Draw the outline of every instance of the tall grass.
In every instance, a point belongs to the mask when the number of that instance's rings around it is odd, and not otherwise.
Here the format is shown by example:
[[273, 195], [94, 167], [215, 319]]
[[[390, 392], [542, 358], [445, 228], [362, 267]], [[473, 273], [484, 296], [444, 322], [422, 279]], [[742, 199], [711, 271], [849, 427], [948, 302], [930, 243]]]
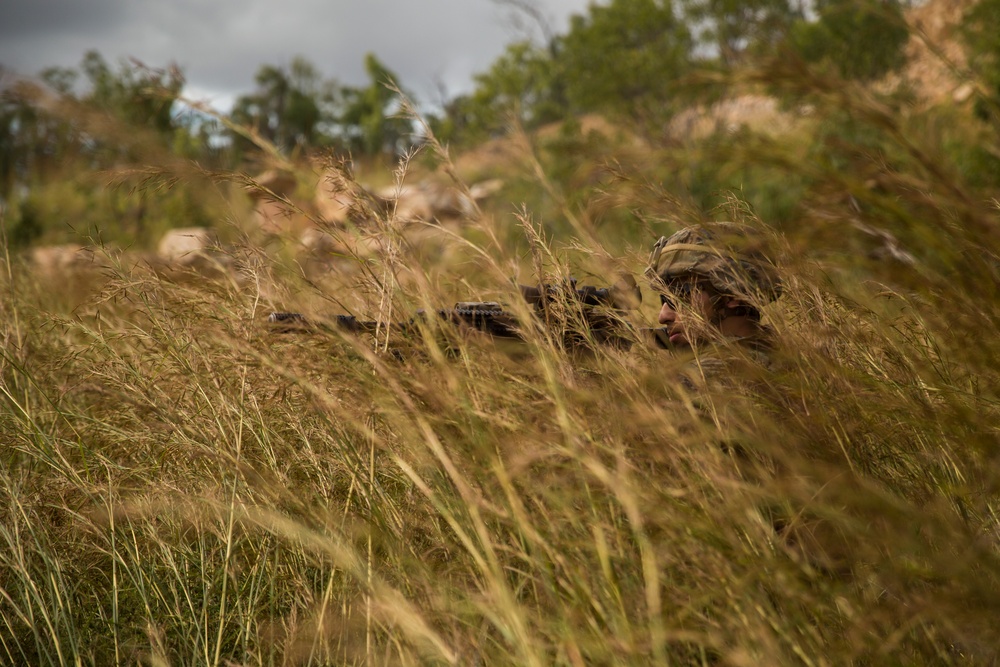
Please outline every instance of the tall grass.
[[[803, 193], [796, 222], [769, 230], [737, 194], [724, 209], [698, 212], [751, 223], [773, 240], [784, 271], [785, 295], [764, 312], [780, 343], [766, 362], [730, 344], [672, 353], [649, 349], [578, 351], [537, 327], [514, 350], [431, 321], [412, 337], [275, 336], [262, 323], [304, 284], [265, 253], [247, 247], [226, 279], [158, 275], [121, 256], [109, 256], [107, 275], [87, 303], [68, 312], [16, 259], [6, 258], [2, 281], [2, 460], [0, 471], [0, 662], [12, 664], [296, 665], [343, 664], [864, 664], [988, 664], [998, 660], [998, 389], [996, 205], [937, 153], [934, 124], [917, 125], [869, 94], [771, 70], [770, 85], [805, 81], [820, 116], [805, 129], [801, 153], [765, 141], [729, 157], [796, 174]], [[479, 211], [463, 230], [439, 236], [443, 260], [431, 266], [392, 212], [368, 211], [370, 226], [331, 233], [371, 236], [375, 251], [297, 295], [306, 311], [318, 314], [334, 300], [384, 318], [450, 302], [463, 290], [508, 301], [528, 321], [507, 279], [516, 267], [533, 280], [558, 280], [581, 270], [607, 276], [622, 268], [641, 274], [645, 248], [629, 245], [566, 194], [536, 155], [523, 163], [562, 215], [575, 243], [560, 242], [531, 212]], [[651, 149], [602, 185], [601, 201], [635, 195], [650, 237], [691, 220], [691, 194], [657, 187], [655, 166], [660, 155]], [[791, 159], [810, 153], [810, 141], [826, 142], [825, 160]], [[428, 146], [461, 183], [442, 146]], [[832, 126], [843, 112], [860, 125]]]

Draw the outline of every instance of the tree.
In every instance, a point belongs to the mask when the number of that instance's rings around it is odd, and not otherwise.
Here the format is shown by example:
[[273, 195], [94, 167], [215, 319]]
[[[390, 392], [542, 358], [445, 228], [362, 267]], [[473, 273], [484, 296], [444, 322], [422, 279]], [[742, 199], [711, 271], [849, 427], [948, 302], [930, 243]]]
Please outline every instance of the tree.
[[33, 80], [0, 75], [0, 197], [8, 213], [10, 242], [25, 245], [38, 240], [69, 239], [74, 229], [87, 234], [99, 229], [103, 238], [143, 243], [155, 237], [155, 231], [183, 219], [190, 224], [211, 217], [188, 183], [170, 181], [170, 188], [137, 187], [135, 191], [106, 187], [108, 176], [96, 172], [110, 167], [120, 178], [129, 178], [129, 170], [119, 168], [130, 163], [159, 163], [181, 144], [188, 144], [190, 157], [204, 157], [174, 109], [185, 79], [178, 68], [152, 69], [135, 62], [123, 62], [114, 68], [93, 50], [84, 56], [78, 69], [48, 68]]
[[864, 80], [876, 79], [900, 66], [905, 60], [904, 48], [910, 36], [900, 0], [819, 0], [817, 4], [818, 20], [810, 23], [801, 22], [794, 27], [791, 34], [791, 43], [807, 62], [824, 62], [835, 68], [845, 78]]
[[564, 112], [555, 96], [555, 65], [549, 53], [529, 42], [523, 41], [509, 44], [503, 53], [491, 66], [489, 70], [474, 77], [476, 88], [471, 95], [458, 98], [445, 108], [456, 130], [467, 138], [476, 139], [501, 131], [510, 120], [516, 118], [524, 127], [531, 128], [558, 118]]
[[17, 81], [0, 67], [0, 202], [14, 190], [14, 186], [29, 179], [39, 159], [45, 152], [41, 147], [44, 142], [39, 141], [40, 129], [40, 116], [22, 94], [24, 84]]
[[[7, 75], [0, 84], [0, 195], [9, 192], [15, 184], [28, 184], [40, 179], [46, 173], [60, 169], [82, 154], [90, 161], [109, 149], [115, 160], [130, 152], [135, 143], [137, 128], [163, 145], [169, 145], [177, 128], [173, 114], [173, 106], [184, 83], [183, 75], [175, 65], [159, 71], [124, 62], [114, 71], [97, 51], [89, 51], [83, 57], [80, 67], [85, 78], [85, 85], [77, 92], [80, 71], [70, 68], [46, 68], [34, 82]], [[93, 122], [94, 110], [114, 118], [119, 122], [111, 125]]]
[[338, 117], [341, 130], [349, 146], [371, 155], [382, 153], [396, 154], [408, 146], [413, 130], [411, 120], [396, 115], [402, 110], [402, 91], [398, 88], [396, 76], [370, 52], [365, 58], [365, 69], [370, 81], [368, 86], [361, 88], [343, 88], [343, 108]]
[[313, 65], [301, 57], [295, 57], [288, 68], [263, 64], [255, 74], [256, 92], [237, 98], [230, 116], [234, 122], [252, 128], [263, 137], [289, 153], [299, 147], [309, 147], [329, 143], [332, 139], [327, 131], [335, 116], [334, 106], [338, 89], [333, 81], [324, 81]]
[[49, 86], [54, 91], [62, 95], [72, 95], [80, 73], [76, 69], [61, 67], [50, 67], [40, 71], [39, 78]]
[[[475, 77], [475, 90], [444, 105], [445, 117], [432, 124], [440, 139], [477, 139], [501, 130], [508, 119], [515, 118], [528, 129], [575, 113], [596, 112], [619, 114], [645, 119], [660, 116], [668, 111], [679, 89], [678, 81], [688, 71], [692, 41], [688, 28], [675, 13], [671, 0], [613, 0], [606, 6], [592, 4], [585, 15], [573, 16], [568, 34], [552, 37], [544, 48], [526, 40], [510, 44], [488, 71]], [[521, 1], [496, 0], [505, 4], [521, 6]]]
[[558, 51], [559, 76], [563, 77], [568, 100], [577, 111], [608, 111], [643, 117], [668, 105], [676, 94], [678, 79], [688, 71], [692, 41], [688, 28], [675, 13], [670, 0], [612, 0], [607, 6], [591, 5], [587, 16], [576, 15], [572, 18], [569, 33], [560, 40]]
[[803, 10], [799, 2], [792, 0], [685, 0], [686, 13], [690, 24], [703, 26], [699, 40], [711, 47], [726, 66], [738, 65], [747, 52], [769, 50], [783, 39], [792, 24], [803, 16]]
[[[85, 54], [81, 66], [90, 84], [89, 93], [83, 97], [82, 101], [109, 112], [132, 126], [149, 128], [166, 137], [176, 129], [173, 120], [173, 107], [184, 84], [183, 74], [175, 64], [163, 69], [153, 69], [144, 67], [136, 63], [121, 63], [117, 73], [113, 71], [99, 53], [92, 50]], [[70, 79], [67, 72], [56, 71], [49, 76], [56, 81], [56, 86], [65, 85]]]

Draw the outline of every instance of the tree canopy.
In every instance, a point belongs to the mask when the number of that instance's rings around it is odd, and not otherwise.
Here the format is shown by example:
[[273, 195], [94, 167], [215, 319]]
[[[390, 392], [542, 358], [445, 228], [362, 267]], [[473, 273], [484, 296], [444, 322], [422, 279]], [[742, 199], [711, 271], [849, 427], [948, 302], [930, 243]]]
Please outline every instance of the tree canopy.
[[338, 118], [342, 133], [348, 147], [370, 154], [394, 154], [405, 150], [412, 134], [412, 122], [399, 114], [403, 111], [402, 99], [404, 94], [398, 83], [398, 77], [371, 52], [365, 56], [364, 65], [370, 83], [363, 87], [349, 87], [342, 89], [343, 106]]
[[[235, 123], [250, 128], [284, 152], [329, 147], [369, 154], [394, 153], [406, 149], [412, 129], [410, 121], [395, 116], [402, 106], [401, 91], [394, 86], [397, 78], [374, 54], [367, 54], [364, 63], [369, 82], [363, 86], [344, 86], [331, 79], [324, 79], [312, 64], [298, 56], [288, 66], [262, 65], [255, 76], [256, 91], [237, 99], [231, 115]], [[232, 132], [233, 141], [244, 150], [251, 148], [239, 132]]]
[[800, 2], [793, 0], [684, 0], [687, 21], [690, 25], [699, 26], [699, 41], [712, 48], [724, 64], [731, 67], [740, 63], [747, 53], [758, 53], [772, 48], [784, 39], [792, 25], [803, 20], [804, 13]]
[[690, 32], [683, 20], [677, 16], [670, 0], [613, 0], [607, 6], [592, 5], [587, 16], [578, 15], [573, 18], [569, 32], [560, 41], [558, 52], [561, 74], [565, 79], [567, 95], [577, 110], [605, 110], [627, 114], [640, 113], [669, 104], [676, 90], [676, 80], [688, 71], [692, 42]]
[[905, 58], [903, 49], [910, 35], [899, 0], [817, 0], [818, 21], [800, 22], [792, 30], [792, 43], [807, 61], [825, 63], [833, 67], [845, 78], [871, 80], [880, 77], [902, 64]]
[[236, 101], [231, 114], [234, 122], [250, 127], [280, 148], [289, 152], [298, 147], [315, 145], [323, 140], [322, 125], [332, 120], [333, 113], [331, 108], [336, 98], [336, 89], [333, 81], [324, 81], [312, 64], [297, 56], [288, 67], [264, 65], [259, 68], [255, 77], [256, 89], [253, 93], [239, 97]]

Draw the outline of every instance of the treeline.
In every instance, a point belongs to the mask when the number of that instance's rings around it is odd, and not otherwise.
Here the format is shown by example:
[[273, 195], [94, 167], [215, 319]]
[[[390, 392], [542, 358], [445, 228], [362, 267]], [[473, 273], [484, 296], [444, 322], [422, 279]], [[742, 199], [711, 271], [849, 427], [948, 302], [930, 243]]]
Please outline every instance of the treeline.
[[[60, 235], [98, 232], [141, 244], [155, 237], [161, 227], [183, 224], [210, 224], [220, 216], [191, 188], [144, 189], [138, 198], [133, 195], [142, 178], [122, 167], [195, 160], [202, 169], [246, 170], [268, 145], [290, 160], [329, 151], [358, 159], [390, 159], [426, 139], [403, 111], [407, 99], [419, 104], [387, 66], [373, 54], [365, 56], [366, 85], [348, 86], [328, 78], [304, 58], [259, 67], [252, 91], [239, 97], [228, 115], [211, 114], [181, 103], [185, 79], [179, 68], [153, 69], [131, 61], [110, 65], [96, 52], [87, 53], [78, 68], [48, 68], [30, 82], [0, 71], [0, 195], [10, 242], [18, 246]], [[756, 78], [774, 96], [800, 103], [803, 96], [789, 80], [799, 68], [838, 81], [874, 81], [903, 66], [910, 33], [903, 15], [908, 3], [897, 0], [609, 0], [573, 17], [566, 34], [550, 34], [544, 42], [512, 42], [488, 70], [477, 75], [473, 92], [450, 99], [426, 120], [439, 141], [465, 147], [505, 132], [513, 122], [529, 129], [594, 113], [627, 126], [656, 145], [671, 117], [682, 108], [723, 96], [731, 90], [734, 72], [774, 70], [777, 75]], [[995, 127], [1000, 86], [1000, 40], [994, 27], [1000, 19], [1000, 0], [981, 0], [966, 13], [962, 30], [971, 68], [980, 83], [976, 108], [980, 118]], [[130, 187], [106, 189], [109, 181]]]
[[298, 57], [286, 66], [262, 65], [256, 74], [254, 91], [238, 98], [229, 114], [221, 114], [183, 97], [184, 73], [174, 65], [159, 70], [131, 60], [111, 65], [98, 52], [87, 52], [78, 68], [52, 67], [43, 70], [31, 81], [0, 70], [0, 209], [5, 217], [7, 241], [16, 248], [40, 240], [57, 241], [86, 236], [142, 246], [156, 239], [168, 227], [189, 225], [214, 226], [223, 214], [194, 179], [185, 179], [191, 168], [221, 172], [256, 171], [267, 164], [267, 150], [275, 150], [285, 159], [295, 160], [320, 151], [345, 155], [390, 157], [408, 148], [413, 141], [413, 122], [399, 115], [405, 93], [391, 86], [397, 77], [370, 53], [364, 60], [371, 83], [361, 87], [343, 86], [324, 78], [313, 65]]
[[625, 119], [641, 131], [661, 127], [681, 107], [719, 92], [719, 74], [773, 58], [792, 58], [836, 70], [841, 76], [869, 80], [883, 75], [904, 63], [903, 49], [909, 36], [900, 0], [720, 0], [614, 0], [590, 7], [586, 14], [574, 16], [567, 34], [555, 36], [543, 46], [525, 42], [512, 43], [488, 71], [477, 76], [475, 92], [452, 100], [435, 126], [441, 137], [473, 141], [501, 130], [512, 116], [529, 127], [584, 113], [598, 113]]

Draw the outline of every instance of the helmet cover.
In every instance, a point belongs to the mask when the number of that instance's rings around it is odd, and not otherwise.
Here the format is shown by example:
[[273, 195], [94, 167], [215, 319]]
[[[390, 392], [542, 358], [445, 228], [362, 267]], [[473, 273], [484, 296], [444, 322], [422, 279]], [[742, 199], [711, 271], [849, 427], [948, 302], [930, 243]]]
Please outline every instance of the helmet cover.
[[749, 227], [737, 223], [720, 222], [682, 229], [669, 237], [661, 237], [654, 246], [646, 276], [660, 287], [682, 280], [694, 278], [704, 280], [721, 293], [763, 305], [780, 297], [781, 285], [774, 264], [766, 255], [763, 239]]

